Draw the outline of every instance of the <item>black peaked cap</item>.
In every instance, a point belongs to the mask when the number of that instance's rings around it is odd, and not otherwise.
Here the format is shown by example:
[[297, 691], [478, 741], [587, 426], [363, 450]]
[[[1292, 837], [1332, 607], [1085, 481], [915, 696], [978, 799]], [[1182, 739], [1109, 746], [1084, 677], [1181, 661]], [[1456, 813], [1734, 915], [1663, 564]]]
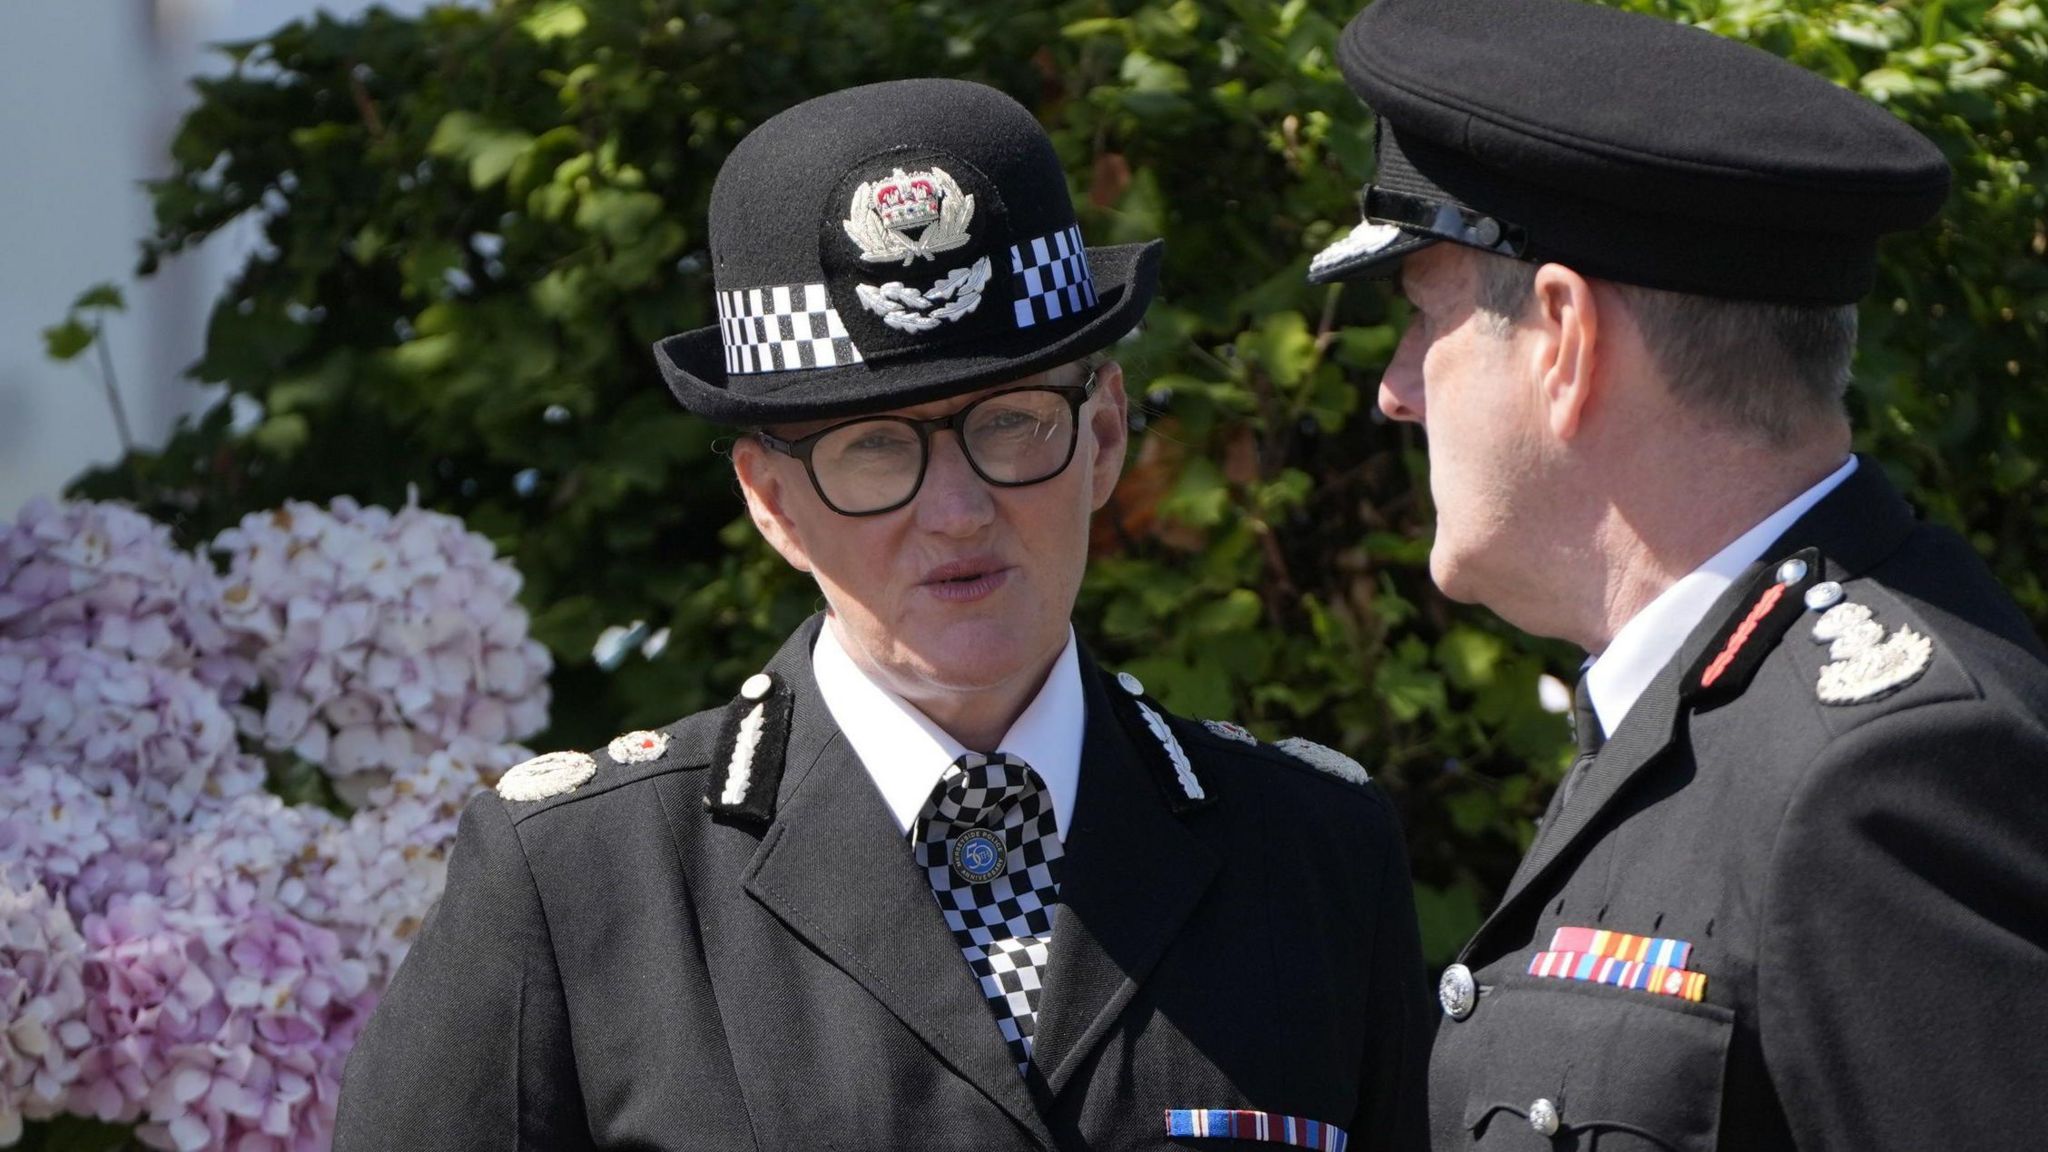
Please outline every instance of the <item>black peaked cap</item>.
[[878, 411], [936, 400], [1030, 375], [1105, 348], [1139, 322], [1156, 286], [1161, 243], [1084, 249], [1063, 169], [1044, 130], [1025, 107], [993, 88], [953, 79], [914, 79], [851, 88], [807, 101], [764, 121], [735, 148], [719, 171], [710, 204], [710, 248], [721, 323], [658, 341], [656, 358], [674, 394], [693, 413], [727, 424], [768, 424]]
[[1325, 281], [1384, 272], [1410, 251], [1442, 239], [1530, 260], [1561, 262], [1589, 275], [1644, 286], [1728, 298], [1811, 304], [1851, 303], [1873, 287], [1878, 236], [1923, 225], [1939, 210], [1949, 186], [1949, 166], [1935, 146], [1882, 107], [1765, 51], [1667, 20], [1571, 0], [1378, 0], [1352, 20], [1341, 37], [1337, 58], [1350, 85], [1379, 117], [1379, 175], [1364, 192], [1366, 225], [1315, 260], [1310, 279]]

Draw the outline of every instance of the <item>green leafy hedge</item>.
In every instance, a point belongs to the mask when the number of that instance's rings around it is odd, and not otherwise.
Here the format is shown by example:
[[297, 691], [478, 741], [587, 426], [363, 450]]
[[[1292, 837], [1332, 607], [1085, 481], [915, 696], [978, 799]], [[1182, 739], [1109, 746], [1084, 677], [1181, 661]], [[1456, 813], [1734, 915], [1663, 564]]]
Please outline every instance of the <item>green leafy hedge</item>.
[[[854, 83], [915, 74], [965, 75], [1002, 87], [1034, 109], [1052, 133], [1093, 242], [1168, 238], [1163, 298], [1123, 355], [1146, 405], [1125, 481], [1100, 522], [1079, 624], [1111, 665], [1132, 668], [1174, 708], [1331, 743], [1365, 761], [1405, 805], [1431, 956], [1441, 962], [1497, 895], [1565, 758], [1565, 724], [1537, 704], [1541, 673], [1570, 679], [1578, 653], [1519, 636], [1483, 611], [1446, 603], [1426, 579], [1430, 519], [1421, 434], [1376, 419], [1370, 396], [1401, 316], [1381, 287], [1307, 287], [1306, 257], [1355, 219], [1352, 197], [1371, 165], [1366, 118], [1335, 70], [1330, 48], [1353, 0], [1081, 0], [1039, 5], [692, 0], [503, 0], [494, 6], [302, 23], [230, 49], [233, 72], [207, 81], [176, 140], [140, 273], [247, 213], [261, 214], [266, 242], [215, 309], [195, 380], [226, 385], [231, 397], [156, 452], [78, 480], [76, 493], [129, 498], [194, 541], [285, 497], [401, 503], [409, 489], [495, 538], [528, 575], [527, 600], [559, 666], [551, 746], [582, 746], [724, 700], [819, 597], [753, 538], [714, 430], [680, 413], [652, 370], [650, 341], [713, 320], [703, 215], [719, 161], [752, 124], [800, 99]], [[2048, 156], [2048, 19], [2034, 0], [1854, 4], [1779, 0], [1633, 0], [1628, 4], [1754, 42], [1881, 100], [1940, 142], [1959, 174], [1942, 224], [1892, 243], [1868, 308], [1855, 407], [1861, 440], [1934, 516], [1965, 529], [2039, 622], [2048, 623], [2048, 501], [2041, 470], [2048, 395], [2039, 385], [2048, 308], [2048, 204], [2035, 166]], [[604, 628], [670, 629], [667, 647], [601, 669], [590, 654]], [[53, 334], [57, 352], [85, 348], [99, 297]]]

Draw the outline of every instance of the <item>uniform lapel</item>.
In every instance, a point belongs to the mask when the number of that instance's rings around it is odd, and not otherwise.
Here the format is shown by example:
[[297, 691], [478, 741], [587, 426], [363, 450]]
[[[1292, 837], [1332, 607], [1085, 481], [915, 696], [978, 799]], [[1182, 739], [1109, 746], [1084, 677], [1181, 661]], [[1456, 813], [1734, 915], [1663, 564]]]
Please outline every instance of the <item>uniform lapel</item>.
[[1492, 929], [1566, 856], [1633, 780], [1673, 746], [1686, 705], [1685, 675], [1722, 629], [1731, 613], [1747, 607], [1746, 597], [1756, 576], [1780, 557], [1813, 546], [1828, 558], [1830, 578], [1845, 579], [1871, 566], [1898, 547], [1914, 524], [1912, 512], [1874, 463], [1864, 457], [1855, 472], [1768, 547], [1763, 558], [1735, 580], [1627, 714], [1619, 730], [1606, 742], [1567, 807], [1555, 812], [1512, 878], [1502, 901], [1463, 952], [1472, 956]]
[[[1006, 1112], [1044, 1148], [1053, 1141], [998, 1031], [993, 1014], [943, 920], [929, 886], [866, 771], [829, 715], [811, 675], [808, 643], [800, 660], [779, 659], [770, 667], [791, 684], [795, 694], [787, 773], [773, 820], [743, 878], [746, 891], [793, 933], [863, 988], [923, 1041], [936, 1057]], [[815, 626], [798, 634], [815, 637]]]
[[1217, 856], [1170, 811], [1126, 733], [1114, 717], [1096, 665], [1084, 656], [1082, 674], [1086, 707], [1084, 750], [1072, 825], [1065, 837], [1067, 860], [1034, 1043], [1034, 1062], [1054, 1095], [1060, 1092], [1105, 1036], [1192, 912], [1219, 867]]

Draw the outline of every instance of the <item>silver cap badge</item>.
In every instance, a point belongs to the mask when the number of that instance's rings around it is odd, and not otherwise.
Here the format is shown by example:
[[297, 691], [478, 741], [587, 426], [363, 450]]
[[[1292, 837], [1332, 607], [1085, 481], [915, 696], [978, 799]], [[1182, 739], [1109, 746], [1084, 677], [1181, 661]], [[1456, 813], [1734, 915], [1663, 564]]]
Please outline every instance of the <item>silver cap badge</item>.
[[[843, 229], [861, 250], [861, 260], [872, 263], [899, 261], [906, 266], [967, 244], [971, 238], [967, 230], [975, 212], [975, 197], [963, 191], [955, 179], [943, 169], [934, 167], [909, 173], [899, 167], [888, 177], [861, 183], [854, 192]], [[918, 289], [896, 279], [880, 285], [856, 284], [856, 295], [864, 308], [898, 331], [924, 333], [976, 311], [993, 272], [986, 255], [968, 266], [953, 269], [928, 288]]]
[[975, 202], [944, 169], [934, 168], [907, 173], [899, 167], [888, 177], [860, 184], [855, 191], [843, 229], [860, 248], [864, 262], [881, 263], [899, 260], [907, 267], [920, 257], [932, 261], [937, 253], [959, 248], [971, 240], [967, 230], [975, 209]]

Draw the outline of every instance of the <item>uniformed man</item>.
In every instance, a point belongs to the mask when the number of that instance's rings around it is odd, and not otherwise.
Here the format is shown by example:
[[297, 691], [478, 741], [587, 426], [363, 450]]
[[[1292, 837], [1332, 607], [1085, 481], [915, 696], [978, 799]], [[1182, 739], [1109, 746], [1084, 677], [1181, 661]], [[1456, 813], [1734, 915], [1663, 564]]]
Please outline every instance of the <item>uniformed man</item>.
[[544, 1149], [1119, 1149], [1288, 1145], [1329, 1149], [1420, 1147], [1429, 1005], [1404, 854], [1389, 802], [1353, 762], [1310, 744], [1263, 745], [1236, 726], [1174, 718], [1130, 674], [1107, 675], [1075, 640], [1069, 623], [1094, 512], [1108, 499], [1126, 452], [1126, 399], [1121, 369], [1099, 353], [1139, 321], [1155, 288], [1160, 244], [1084, 248], [1061, 167], [1043, 131], [1022, 106], [979, 84], [920, 79], [853, 89], [804, 103], [764, 123], [736, 148], [715, 182], [710, 237], [721, 323], [661, 341], [657, 356], [674, 393], [697, 415], [746, 428], [732, 455], [753, 521], [787, 561], [814, 576], [828, 605], [723, 707], [583, 753], [551, 753], [515, 769], [466, 811], [443, 898], [351, 1058], [337, 1126], [341, 1151]]
[[1883, 109], [1759, 50], [1657, 19], [1563, 0], [1378, 0], [1341, 37], [1342, 70], [1378, 118], [1378, 164], [1359, 228], [1313, 261], [1311, 279], [1396, 275], [1413, 315], [1378, 391], [1386, 415], [1426, 426], [1437, 521], [1430, 571], [1445, 593], [1594, 654], [1580, 684], [1579, 756], [1501, 903], [1443, 976], [1429, 1092], [1436, 1149], [1911, 1150], [2043, 1147], [2039, 1073], [2048, 1066], [2048, 676], [2041, 641], [1964, 540], [1916, 520], [1875, 461], [1853, 457], [1842, 398], [1879, 234], [1923, 225], [1941, 205], [1949, 178], [1941, 153]]

